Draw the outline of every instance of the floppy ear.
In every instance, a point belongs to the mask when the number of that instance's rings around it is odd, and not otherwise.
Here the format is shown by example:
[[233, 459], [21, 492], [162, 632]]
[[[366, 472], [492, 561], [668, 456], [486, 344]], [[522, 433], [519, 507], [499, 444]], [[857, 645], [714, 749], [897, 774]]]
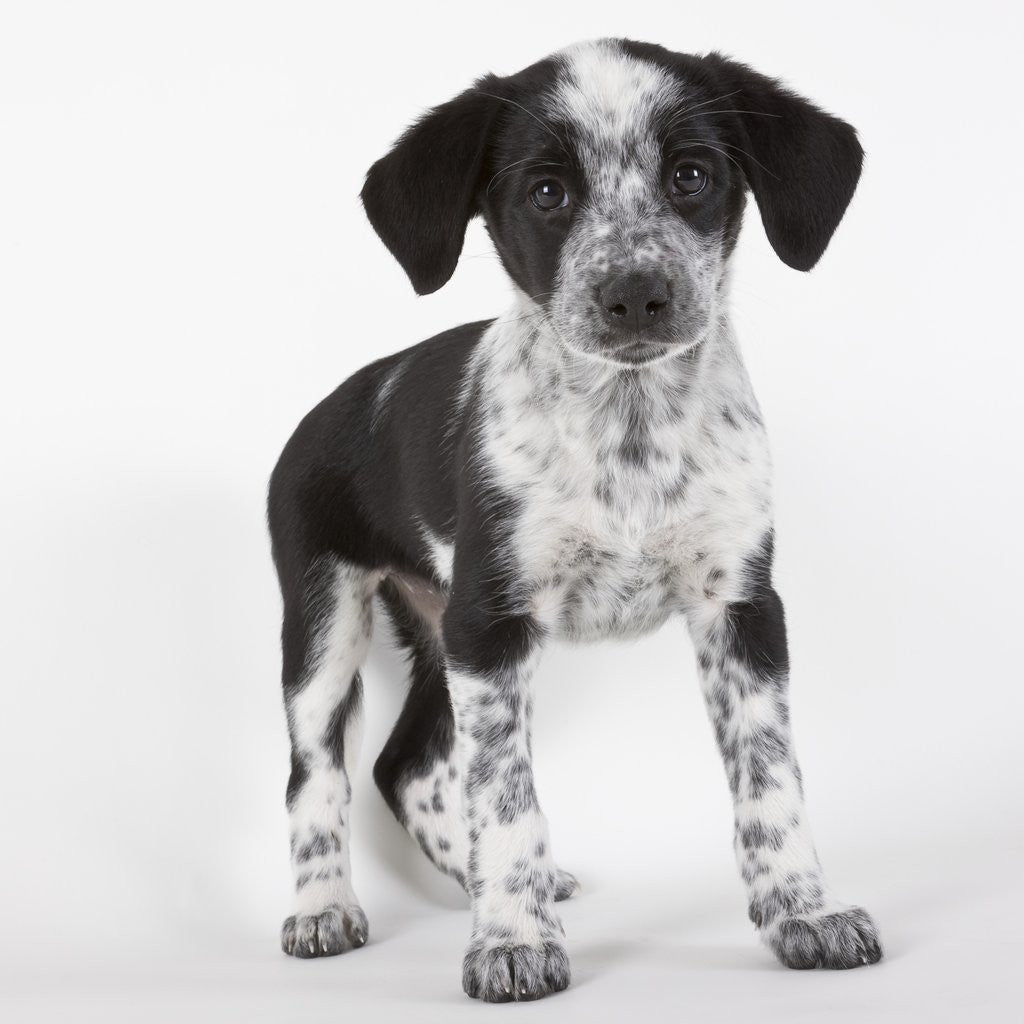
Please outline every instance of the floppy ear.
[[781, 260], [797, 270], [810, 270], [822, 256], [852, 197], [860, 175], [864, 152], [851, 125], [825, 112], [777, 82], [715, 52], [703, 58], [723, 91], [723, 103], [732, 113], [735, 149], [729, 151], [741, 166], [757, 202], [768, 239]]
[[418, 294], [433, 293], [451, 278], [458, 260], [469, 220], [477, 213], [477, 195], [490, 125], [498, 102], [475, 87], [427, 113], [401, 136], [389, 153], [371, 166], [361, 193], [362, 202], [372, 226], [406, 272]]

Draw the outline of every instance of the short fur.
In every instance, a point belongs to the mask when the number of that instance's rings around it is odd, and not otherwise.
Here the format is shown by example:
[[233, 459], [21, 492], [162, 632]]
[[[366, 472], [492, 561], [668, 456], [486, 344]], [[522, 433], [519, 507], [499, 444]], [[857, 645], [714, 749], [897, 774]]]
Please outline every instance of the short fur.
[[574, 46], [509, 77], [490, 76], [420, 119], [369, 172], [362, 196], [369, 219], [421, 294], [440, 288], [455, 270], [469, 219], [481, 214], [517, 293], [512, 310], [500, 319], [465, 325], [365, 367], [310, 412], [287, 444], [270, 482], [269, 519], [284, 603], [283, 680], [293, 755], [288, 797], [297, 898], [283, 931], [284, 950], [302, 958], [336, 954], [367, 941], [367, 924], [352, 887], [348, 853], [349, 780], [362, 695], [359, 671], [370, 639], [373, 596], [379, 595], [409, 656], [409, 697], [374, 772], [385, 799], [431, 860], [467, 888], [474, 921], [462, 977], [467, 994], [493, 1001], [536, 998], [569, 984], [569, 963], [554, 902], [573, 893], [576, 880], [556, 867], [534, 787], [530, 754], [531, 677], [548, 639], [642, 635], [678, 613], [689, 621], [708, 707], [735, 801], [736, 847], [754, 924], [782, 962], [793, 967], [852, 967], [880, 959], [878, 935], [866, 912], [839, 902], [827, 888], [809, 833], [789, 727], [785, 621], [771, 578], [773, 525], [769, 454], [764, 427], [728, 318], [729, 267], [748, 190], [756, 200], [769, 241], [785, 264], [806, 271], [820, 259], [854, 192], [863, 156], [853, 129], [773, 81], [717, 54], [697, 58], [621, 39]]

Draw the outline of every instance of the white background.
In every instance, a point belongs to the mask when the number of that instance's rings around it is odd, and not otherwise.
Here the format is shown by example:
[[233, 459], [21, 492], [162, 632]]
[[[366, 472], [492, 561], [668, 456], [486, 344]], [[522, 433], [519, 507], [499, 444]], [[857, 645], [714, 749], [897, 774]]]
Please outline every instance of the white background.
[[[514, 1014], [541, 1020], [1009, 1020], [1019, 1012], [1021, 881], [1021, 432], [1019, 8], [1008, 3], [679, 3], [519, 0], [513, 4], [5, 3], [0, 14], [0, 304], [2, 455], [0, 610], [3, 677], [0, 1010], [8, 1020], [458, 1021]], [[306, 409], [362, 364], [458, 323], [502, 312], [509, 290], [478, 224], [454, 279], [441, 293], [419, 300], [369, 227], [356, 200], [364, 171], [412, 118], [488, 70], [508, 73], [578, 38], [624, 34], [695, 52], [720, 48], [787, 82], [856, 125], [868, 153], [865, 178], [821, 266], [802, 276], [775, 260], [751, 207], [736, 270], [735, 318], [772, 437], [777, 467], [778, 582], [790, 617], [795, 728], [819, 850], [836, 889], [877, 915], [888, 954], [881, 966], [845, 973], [785, 971], [757, 944], [731, 854], [731, 806], [680, 622], [639, 643], [555, 650], [540, 672], [535, 747], [539, 785], [559, 861], [582, 878], [583, 892], [563, 909], [576, 980], [567, 994], [511, 1011], [468, 1001], [458, 983], [469, 918], [463, 894], [429, 867], [376, 795], [368, 772], [402, 700], [402, 671], [381, 627], [366, 674], [368, 725], [354, 808], [356, 886], [371, 923], [371, 945], [339, 959], [295, 962], [277, 948], [291, 890], [283, 797], [288, 755], [278, 687], [278, 598], [262, 519], [266, 479], [283, 442]]]

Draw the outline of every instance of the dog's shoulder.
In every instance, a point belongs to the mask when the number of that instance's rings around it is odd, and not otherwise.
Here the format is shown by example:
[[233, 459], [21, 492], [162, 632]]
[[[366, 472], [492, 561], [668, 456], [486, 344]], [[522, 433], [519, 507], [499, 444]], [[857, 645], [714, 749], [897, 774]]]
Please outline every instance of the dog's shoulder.
[[[270, 479], [269, 506], [272, 533], [279, 523], [284, 530], [296, 513], [323, 536], [335, 534], [338, 521], [344, 523], [348, 539], [384, 532], [405, 550], [415, 547], [406, 521], [411, 508], [430, 527], [438, 530], [451, 518], [455, 481], [455, 456], [465, 395], [464, 381], [475, 349], [492, 321], [488, 320], [463, 324], [360, 368], [305, 415], [286, 444]], [[348, 550], [349, 546], [338, 541], [334, 546]]]
[[483, 320], [465, 324], [449, 329], [374, 365], [380, 367], [376, 375], [377, 388], [374, 398], [374, 411], [376, 420], [390, 415], [403, 424], [409, 415], [418, 419], [440, 404], [450, 409], [464, 383], [464, 378], [473, 353], [493, 320]]
[[324, 446], [334, 452], [340, 439], [380, 434], [385, 427], [399, 428], [409, 416], [420, 416], [445, 403], [445, 399], [458, 390], [472, 352], [493, 320], [482, 320], [454, 327], [398, 352], [383, 357], [360, 368], [311, 409], [301, 420], [285, 450], [296, 447], [312, 450]]

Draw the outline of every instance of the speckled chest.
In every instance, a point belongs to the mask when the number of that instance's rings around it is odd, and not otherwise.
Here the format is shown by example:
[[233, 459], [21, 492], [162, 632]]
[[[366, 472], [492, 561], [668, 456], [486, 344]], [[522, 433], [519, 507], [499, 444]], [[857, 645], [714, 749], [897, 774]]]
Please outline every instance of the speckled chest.
[[555, 634], [578, 640], [643, 635], [699, 600], [735, 600], [743, 596], [745, 562], [771, 524], [768, 511], [747, 463], [726, 458], [703, 470], [695, 463], [689, 485], [669, 494], [649, 480], [647, 492], [634, 474], [624, 474], [612, 493], [620, 500], [605, 507], [601, 501], [577, 501], [557, 488], [525, 514], [515, 542], [515, 555], [528, 608]]
[[525, 382], [502, 388], [502, 399], [489, 422], [486, 441], [492, 472], [519, 501], [520, 511], [509, 536], [508, 553], [523, 609], [537, 617], [553, 634], [579, 640], [644, 634], [700, 599], [735, 601], [745, 594], [744, 566], [771, 526], [770, 463], [763, 425], [739, 360], [709, 358], [698, 381], [674, 392], [679, 401], [665, 402], [658, 389], [674, 383], [655, 377], [644, 382], [646, 390], [609, 401], [607, 391], [573, 395], [556, 388], [551, 400], [538, 402]]

